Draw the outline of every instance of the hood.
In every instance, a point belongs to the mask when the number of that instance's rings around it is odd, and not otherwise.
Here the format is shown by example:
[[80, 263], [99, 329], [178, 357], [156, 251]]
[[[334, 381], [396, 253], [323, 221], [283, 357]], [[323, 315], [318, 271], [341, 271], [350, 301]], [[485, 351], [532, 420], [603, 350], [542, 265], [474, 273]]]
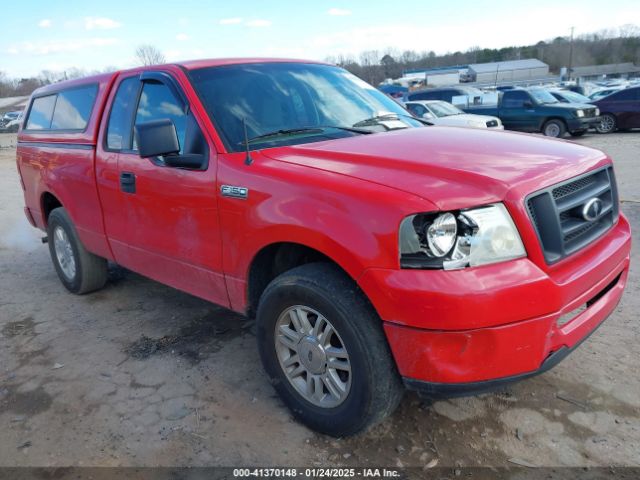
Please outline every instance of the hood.
[[484, 115], [463, 113], [463, 114], [452, 115], [444, 117], [440, 117], [436, 119], [428, 119], [426, 120], [436, 124], [440, 123], [438, 121], [442, 122], [441, 125], [467, 125], [469, 121], [478, 121], [485, 122], [491, 120], [498, 120], [498, 118], [496, 117]]
[[566, 110], [591, 109], [595, 106], [591, 104], [571, 103], [566, 103], [559, 102], [551, 104], [542, 104], [541, 106], [549, 108], [560, 108]]
[[571, 142], [549, 139], [541, 136], [477, 129], [435, 127], [413, 128], [300, 145], [281, 147], [264, 150], [263, 154], [273, 159], [324, 170], [391, 187], [427, 199], [441, 209], [457, 209], [501, 201], [511, 189], [522, 198], [532, 192], [578, 175], [608, 161], [603, 153]]

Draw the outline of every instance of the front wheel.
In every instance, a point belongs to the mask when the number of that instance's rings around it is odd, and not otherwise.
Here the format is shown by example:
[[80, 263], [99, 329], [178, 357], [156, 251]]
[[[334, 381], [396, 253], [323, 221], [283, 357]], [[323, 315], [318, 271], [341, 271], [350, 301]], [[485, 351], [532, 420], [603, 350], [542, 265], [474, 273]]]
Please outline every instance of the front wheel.
[[542, 132], [546, 136], [557, 138], [561, 138], [565, 135], [566, 129], [565, 124], [560, 120], [553, 119], [548, 121], [544, 124]]
[[395, 410], [404, 391], [377, 314], [352, 280], [336, 267], [325, 263], [314, 263], [298, 267], [277, 277], [267, 288], [261, 298], [257, 314], [257, 338], [262, 362], [273, 386], [296, 418], [314, 430], [334, 436], [346, 436], [355, 434], [379, 422]]
[[596, 127], [596, 132], [603, 134], [614, 132], [616, 128], [616, 119], [613, 115], [609, 114], [602, 114], [600, 123]]
[[71, 292], [77, 294], [84, 294], [102, 288], [107, 280], [107, 261], [87, 251], [82, 244], [69, 216], [64, 208], [60, 207], [53, 210], [48, 218], [47, 233], [48, 243], [51, 257], [58, 276], [65, 287]]

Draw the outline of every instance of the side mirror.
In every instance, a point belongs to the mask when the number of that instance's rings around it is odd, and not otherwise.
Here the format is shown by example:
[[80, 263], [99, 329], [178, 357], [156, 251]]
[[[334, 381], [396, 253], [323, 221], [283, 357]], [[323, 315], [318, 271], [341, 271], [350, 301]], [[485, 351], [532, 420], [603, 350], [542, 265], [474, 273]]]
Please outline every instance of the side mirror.
[[149, 157], [170, 155], [179, 153], [180, 149], [176, 128], [172, 120], [168, 119], [161, 119], [135, 125], [134, 131], [140, 157], [146, 158]]
[[207, 158], [206, 154], [200, 153], [191, 153], [179, 154], [180, 150], [179, 142], [175, 125], [171, 119], [162, 119], [138, 124], [134, 128], [137, 144], [140, 157], [144, 158], [153, 157], [162, 157], [161, 161], [157, 159], [151, 161], [155, 164], [168, 167], [200, 170], [204, 168], [206, 164]]
[[433, 114], [429, 112], [425, 112], [422, 116], [422, 118], [427, 119], [431, 119], [435, 118]]
[[523, 102], [523, 107], [528, 109], [533, 108], [533, 103], [529, 100], [527, 100]]

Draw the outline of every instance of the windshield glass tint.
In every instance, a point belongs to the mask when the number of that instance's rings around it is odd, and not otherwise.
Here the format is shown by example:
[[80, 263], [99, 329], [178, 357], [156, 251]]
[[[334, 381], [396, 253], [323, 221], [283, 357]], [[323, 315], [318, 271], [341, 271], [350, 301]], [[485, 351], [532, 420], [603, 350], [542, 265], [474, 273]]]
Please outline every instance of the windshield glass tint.
[[558, 101], [552, 94], [545, 90], [539, 89], [531, 89], [529, 92], [536, 102], [541, 104], [554, 103], [558, 103]]
[[[418, 121], [407, 119], [408, 112], [384, 94], [343, 69], [334, 66], [298, 63], [267, 63], [263, 64], [246, 64], [206, 68], [189, 72], [192, 82], [210, 116], [217, 127], [230, 151], [242, 151], [244, 138], [243, 121], [247, 122], [247, 137], [251, 138], [275, 131], [318, 126], [337, 126], [350, 127], [356, 123], [369, 118], [391, 112], [399, 115], [399, 120], [408, 126], [422, 126]], [[296, 135], [295, 143], [317, 139], [326, 140], [326, 136], [318, 137], [317, 133], [310, 132], [302, 140]], [[291, 137], [281, 137], [268, 142], [291, 142]], [[331, 133], [338, 136], [353, 135], [349, 132]]]
[[434, 113], [438, 117], [442, 117], [460, 114], [463, 113], [460, 109], [446, 102], [434, 102], [429, 104], [429, 106]]

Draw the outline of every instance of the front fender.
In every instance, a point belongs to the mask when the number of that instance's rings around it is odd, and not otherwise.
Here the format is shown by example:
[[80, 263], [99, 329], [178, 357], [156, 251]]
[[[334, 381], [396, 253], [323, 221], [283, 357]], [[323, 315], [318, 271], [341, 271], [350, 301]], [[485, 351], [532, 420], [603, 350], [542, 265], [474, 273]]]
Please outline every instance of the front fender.
[[[223, 249], [223, 267], [234, 311], [246, 304], [246, 283], [251, 262], [257, 253], [268, 245], [284, 242], [301, 244], [318, 251], [334, 261], [356, 281], [366, 268], [377, 266], [384, 268], [398, 268], [398, 227], [405, 215], [419, 211], [436, 210], [435, 206], [423, 199], [399, 190], [327, 171], [279, 161], [255, 154], [253, 164], [248, 168], [237, 154], [221, 156], [218, 174], [219, 182], [218, 189]], [[221, 185], [248, 187], [248, 197], [244, 200], [221, 195]]]

